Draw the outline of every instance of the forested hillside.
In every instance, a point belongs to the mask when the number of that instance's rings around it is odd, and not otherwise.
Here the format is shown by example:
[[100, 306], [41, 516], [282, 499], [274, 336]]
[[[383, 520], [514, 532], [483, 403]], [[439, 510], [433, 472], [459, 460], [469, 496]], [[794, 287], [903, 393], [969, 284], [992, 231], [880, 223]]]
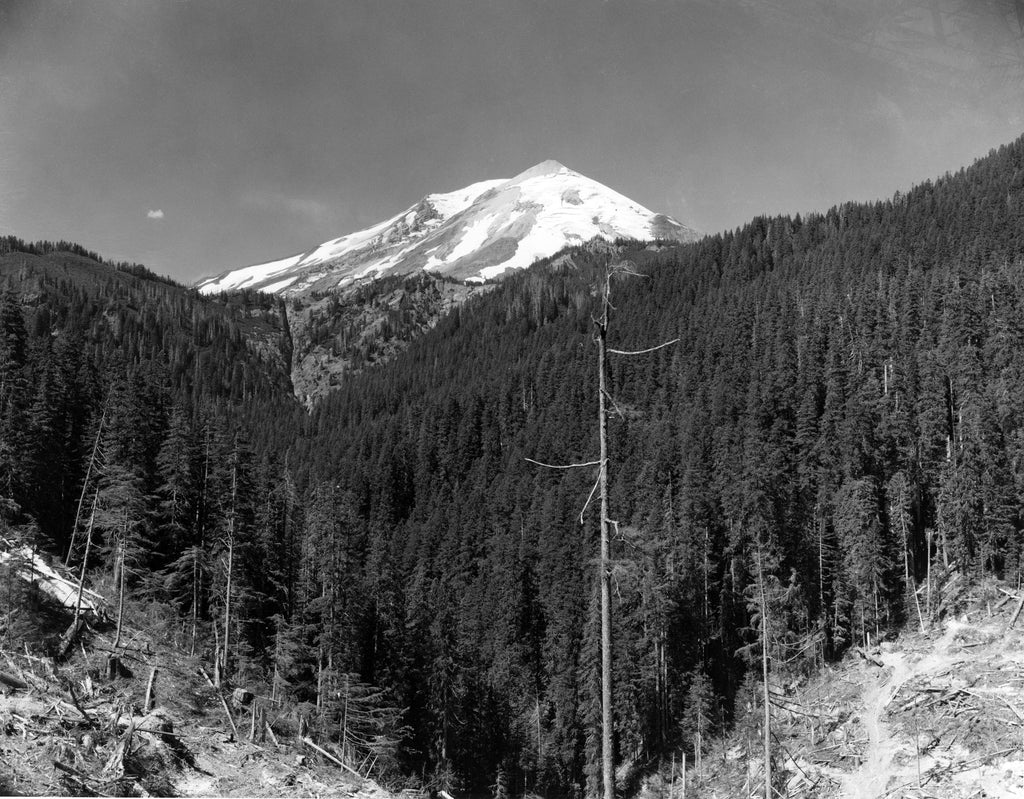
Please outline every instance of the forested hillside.
[[[64, 242], [31, 244], [9, 236], [0, 240], [0, 526], [0, 538], [37, 547], [78, 568], [85, 555], [86, 529], [94, 534], [90, 566], [96, 576], [123, 556], [131, 571], [130, 592], [171, 603], [179, 594], [190, 607], [191, 589], [176, 577], [184, 553], [198, 546], [204, 550], [199, 586], [204, 597], [217, 577], [205, 571], [221, 547], [220, 538], [230, 510], [225, 474], [238, 462], [253, 458], [247, 431], [280, 408], [292, 410], [288, 342], [273, 298], [237, 296], [227, 305], [202, 300], [192, 291], [134, 265], [107, 263], [82, 247]], [[46, 633], [8, 617], [3, 632], [5, 642]], [[186, 495], [183, 482], [203, 474]], [[8, 604], [16, 606], [23, 597], [7, 595]]]
[[[6, 537], [32, 537], [58, 556], [80, 564], [86, 520], [95, 512], [97, 578], [125, 556], [134, 598], [157, 601], [178, 619], [182, 645], [214, 661], [225, 680], [267, 681], [279, 695], [315, 704], [318, 729], [354, 755], [373, 751], [392, 769], [450, 787], [592, 793], [598, 776], [597, 513], [588, 501], [597, 469], [549, 470], [526, 459], [559, 464], [593, 461], [597, 456], [597, 368], [593, 318], [601, 308], [597, 289], [609, 265], [628, 259], [641, 274], [612, 282], [609, 346], [637, 351], [678, 337], [674, 345], [637, 357], [610, 356], [610, 515], [618, 521], [613, 553], [616, 745], [624, 763], [642, 764], [732, 724], [738, 709], [754, 706], [765, 637], [773, 680], [781, 682], [931, 609], [928, 590], [937, 572], [1020, 576], [1024, 438], [1024, 139], [970, 167], [877, 204], [849, 204], [807, 217], [760, 218], [735, 231], [686, 245], [576, 248], [460, 306], [390, 363], [353, 376], [306, 414], [292, 400], [275, 301], [253, 296], [212, 303], [168, 284], [104, 266], [107, 281], [60, 277], [98, 268], [88, 255], [16, 251], [2, 258], [6, 286], [0, 368]], [[363, 709], [361, 728], [345, 715], [351, 705]]]
[[[1016, 575], [1019, 568], [1024, 344], [1024, 143], [1019, 141], [968, 169], [880, 203], [838, 207], [820, 216], [765, 219], [687, 247], [620, 251], [649, 276], [614, 283], [610, 346], [633, 351], [680, 336], [674, 347], [611, 362], [611, 516], [619, 521], [615, 568], [618, 747], [624, 759], [649, 757], [680, 743], [689, 748], [700, 716], [713, 728], [728, 724], [757, 644], [758, 559], [776, 627], [769, 635], [778, 670], [796, 671], [905, 619], [910, 592], [933, 568]], [[329, 484], [348, 521], [332, 532], [349, 578], [330, 587], [345, 612], [347, 667], [395, 691], [414, 734], [409, 749], [431, 765], [480, 784], [502, 773], [510, 786], [558, 792], [595, 775], [597, 742], [596, 511], [577, 518], [594, 483], [594, 469], [555, 472], [527, 463], [527, 457], [558, 465], [596, 459], [595, 288], [610, 256], [577, 249], [570, 264], [511, 278], [491, 296], [468, 304], [389, 367], [352, 381], [318, 407], [294, 453], [303, 484]]]

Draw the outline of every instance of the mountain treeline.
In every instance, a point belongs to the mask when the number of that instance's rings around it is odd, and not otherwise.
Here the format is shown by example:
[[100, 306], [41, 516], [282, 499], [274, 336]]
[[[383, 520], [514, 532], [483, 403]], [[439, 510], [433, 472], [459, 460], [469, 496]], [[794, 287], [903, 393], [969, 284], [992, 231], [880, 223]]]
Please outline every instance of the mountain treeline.
[[[80, 565], [82, 538], [92, 512], [100, 552], [94, 574], [129, 573], [129, 593], [166, 609], [179, 645], [214, 664], [224, 681], [266, 680], [274, 696], [311, 704], [318, 731], [351, 752], [445, 787], [563, 795], [596, 793], [600, 736], [597, 567], [596, 467], [556, 470], [543, 467], [598, 459], [595, 319], [605, 270], [627, 259], [638, 274], [613, 280], [609, 346], [628, 352], [679, 340], [643, 356], [609, 356], [609, 474], [613, 545], [616, 746], [621, 760], [637, 767], [757, 715], [756, 687], [766, 660], [776, 692], [800, 673], [936, 609], [931, 590], [941, 573], [1021, 579], [1024, 487], [1024, 139], [959, 172], [879, 203], [841, 205], [822, 215], [765, 218], [687, 246], [579, 247], [460, 306], [390, 363], [352, 376], [307, 414], [292, 401], [279, 362], [286, 345], [274, 302], [246, 296], [224, 306], [130, 275], [132, 287], [60, 278], [11, 282], [2, 307], [0, 489], [8, 535], [30, 536]], [[47, 502], [59, 485], [58, 515]]]

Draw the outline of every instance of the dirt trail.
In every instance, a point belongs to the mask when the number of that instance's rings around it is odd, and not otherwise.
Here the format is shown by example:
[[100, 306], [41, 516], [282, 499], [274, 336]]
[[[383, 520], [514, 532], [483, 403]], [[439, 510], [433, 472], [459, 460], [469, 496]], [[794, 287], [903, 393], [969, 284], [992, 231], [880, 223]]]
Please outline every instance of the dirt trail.
[[951, 620], [929, 655], [911, 663], [904, 652], [882, 652], [879, 657], [884, 665], [884, 669], [868, 666], [875, 674], [869, 672], [864, 691], [864, 709], [860, 718], [869, 738], [861, 766], [843, 777], [842, 796], [852, 799], [881, 799], [889, 794], [889, 785], [895, 780], [899, 783], [909, 782], [913, 776], [908, 768], [898, 766], [894, 761], [901, 746], [893, 737], [888, 723], [883, 720], [889, 705], [905, 683], [921, 675], [950, 668], [958, 658], [950, 649], [955, 636], [963, 626]]
[[861, 766], [844, 777], [843, 795], [852, 799], [876, 799], [885, 795], [887, 784], [894, 774], [893, 761], [896, 749], [888, 726], [882, 719], [890, 700], [910, 676], [911, 670], [903, 653], [883, 653], [881, 659], [886, 669], [878, 672], [864, 694], [865, 707], [860, 719], [868, 735], [868, 743]]

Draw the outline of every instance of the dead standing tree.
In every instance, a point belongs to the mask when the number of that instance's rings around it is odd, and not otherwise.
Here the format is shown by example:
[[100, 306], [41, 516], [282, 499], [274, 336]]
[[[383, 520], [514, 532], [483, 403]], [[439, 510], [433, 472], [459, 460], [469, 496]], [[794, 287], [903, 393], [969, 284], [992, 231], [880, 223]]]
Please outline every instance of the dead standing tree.
[[65, 567], [69, 567], [71, 559], [73, 554], [84, 502], [93, 472], [102, 470], [103, 462], [103, 455], [100, 448], [104, 425], [106, 420], [107, 406], [109, 402], [109, 393], [104, 405], [103, 410], [99, 421], [81, 490], [67, 553], [64, 562]]
[[619, 524], [608, 516], [607, 481], [608, 477], [607, 426], [608, 415], [607, 404], [616, 405], [607, 388], [606, 359], [608, 354], [623, 356], [638, 356], [658, 350], [679, 342], [678, 338], [642, 350], [626, 351], [607, 347], [607, 336], [609, 325], [609, 312], [615, 309], [611, 302], [611, 280], [617, 276], [647, 277], [636, 271], [633, 263], [626, 261], [611, 266], [606, 270], [601, 291], [601, 311], [599, 316], [593, 318], [598, 354], [598, 412], [599, 460], [563, 465], [553, 465], [527, 458], [527, 461], [546, 468], [567, 469], [597, 467], [596, 480], [580, 513], [580, 524], [596, 492], [599, 496], [600, 512], [600, 540], [598, 568], [601, 602], [601, 698], [602, 720], [602, 778], [604, 799], [614, 799], [614, 777], [611, 612], [611, 589], [610, 528]]
[[99, 493], [98, 488], [94, 495], [91, 514], [86, 533], [86, 544], [80, 571], [73, 620], [70, 626], [63, 635], [58, 649], [61, 658], [65, 657], [73, 645], [84, 622], [82, 614], [84, 583], [91, 548], [92, 548], [96, 509]]
[[222, 542], [226, 554], [223, 632], [223, 645], [215, 672], [215, 683], [219, 686], [222, 681], [228, 678], [231, 665], [230, 638], [232, 619], [232, 602], [234, 563], [238, 532], [237, 526], [239, 483], [239, 455], [238, 438], [236, 434], [231, 460], [230, 487], [230, 504], [225, 535]]

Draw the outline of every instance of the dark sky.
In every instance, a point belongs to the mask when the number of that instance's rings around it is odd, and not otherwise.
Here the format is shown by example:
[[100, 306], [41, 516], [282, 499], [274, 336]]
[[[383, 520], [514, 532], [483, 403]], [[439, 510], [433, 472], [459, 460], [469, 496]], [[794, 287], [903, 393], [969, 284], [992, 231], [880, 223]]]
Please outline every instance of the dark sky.
[[69, 238], [112, 258], [137, 261], [183, 280], [296, 252], [393, 215], [429, 192], [451, 190], [478, 180], [512, 176], [550, 157], [687, 224], [712, 232], [741, 224], [757, 213], [819, 211], [846, 199], [875, 199], [960, 166], [1024, 132], [1024, 47], [1012, 0], [332, 0], [170, 0], [147, 2], [111, 0], [0, 0], [0, 232], [27, 238]]

